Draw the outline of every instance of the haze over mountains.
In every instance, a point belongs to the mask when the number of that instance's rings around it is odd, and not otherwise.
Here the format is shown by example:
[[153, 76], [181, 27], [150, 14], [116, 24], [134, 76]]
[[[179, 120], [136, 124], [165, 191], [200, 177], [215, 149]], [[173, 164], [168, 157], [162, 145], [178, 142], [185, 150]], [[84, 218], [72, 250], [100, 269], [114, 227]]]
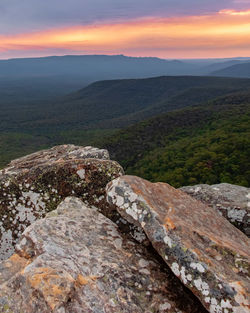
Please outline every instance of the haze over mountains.
[[228, 67], [220, 69], [220, 70], [213, 71], [211, 74], [215, 76], [232, 77], [250, 77], [249, 75], [250, 71], [250, 62], [245, 63], [245, 62], [242, 63], [234, 64]]
[[60, 97], [56, 99], [35, 101], [29, 104], [23, 103], [2, 104], [0, 114], [1, 119], [0, 130], [17, 131], [48, 133], [63, 130], [75, 129], [116, 128], [124, 127], [149, 117], [193, 105], [205, 104], [210, 100], [225, 95], [238, 92], [244, 92], [250, 89], [250, 79], [212, 77], [192, 76], [188, 77], [184, 76], [162, 76], [160, 77], [141, 79], [131, 79], [99, 81], [66, 96]]
[[67, 74], [70, 75], [76, 75], [87, 78], [87, 81], [105, 79], [128, 78], [134, 78], [164, 75], [187, 75], [198, 74], [206, 75], [210, 74], [214, 71], [224, 69], [233, 65], [237, 65], [245, 63], [250, 63], [250, 58], [214, 59], [190, 59], [174, 60], [162, 59], [155, 57], [130, 57], [122, 55], [67, 55], [65, 56], [54, 56], [35, 58], [21, 58], [5, 60], [0, 60], [0, 77], [16, 78], [21, 77], [58, 76]]
[[72, 56], [55, 56], [40, 58], [28, 58], [20, 59], [0, 60], [0, 88], [1, 102], [12, 102], [14, 97], [18, 97], [18, 101], [33, 101], [33, 99], [43, 99], [58, 96], [69, 93], [88, 85], [89, 83], [100, 80], [131, 78], [143, 78], [160, 76], [165, 75], [194, 75], [242, 77], [250, 77], [250, 58], [220, 59], [188, 60], [167, 60], [156, 58], [144, 58], [128, 57], [121, 55], [108, 56], [106, 55], [86, 55]]
[[55, 144], [73, 143], [83, 145], [94, 145], [108, 148], [114, 156], [124, 167], [128, 173], [137, 174], [150, 180], [167, 181], [176, 186], [198, 183], [208, 183], [212, 184], [224, 181], [248, 186], [250, 182], [247, 178], [249, 171], [248, 155], [250, 132], [249, 128], [250, 88], [250, 58], [201, 60], [165, 60], [157, 58], [132, 58], [120, 55], [116, 56], [72, 56], [5, 60], [0, 62], [0, 166], [4, 165], [12, 159]]

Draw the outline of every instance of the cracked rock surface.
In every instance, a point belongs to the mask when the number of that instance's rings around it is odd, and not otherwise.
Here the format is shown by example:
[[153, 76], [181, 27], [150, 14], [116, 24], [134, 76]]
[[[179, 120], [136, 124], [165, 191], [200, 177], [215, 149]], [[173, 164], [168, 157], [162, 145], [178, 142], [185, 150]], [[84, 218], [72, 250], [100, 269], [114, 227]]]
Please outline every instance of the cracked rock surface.
[[60, 202], [68, 196], [75, 196], [79, 197], [87, 203], [94, 206], [98, 205], [98, 209], [108, 211], [107, 204], [105, 197], [105, 187], [108, 182], [124, 173], [120, 165], [116, 162], [109, 160], [109, 155], [107, 151], [91, 147], [80, 147], [72, 145], [61, 145], [48, 150], [44, 150], [13, 161], [7, 167], [0, 171], [0, 260], [6, 259], [13, 253], [15, 244], [25, 228], [35, 221], [36, 219], [44, 217], [47, 212], [54, 210]]
[[107, 185], [107, 198], [110, 203], [116, 206], [123, 218], [143, 229], [152, 244], [177, 277], [197, 296], [210, 313], [249, 313], [249, 307], [250, 283], [249, 274], [250, 246], [248, 237], [232, 225], [222, 216], [211, 207], [164, 183], [151, 183], [138, 177], [130, 176], [121, 176]]
[[250, 188], [224, 183], [212, 185], [203, 184], [192, 186], [186, 186], [179, 189], [195, 198], [203, 202], [217, 210], [235, 226], [245, 233], [250, 238]]
[[130, 241], [119, 232], [117, 225], [96, 210], [87, 206], [80, 200], [74, 197], [68, 197], [59, 205], [57, 209], [47, 214], [45, 218], [36, 221], [24, 231], [15, 253], [9, 259], [2, 262], [0, 268], [0, 312], [17, 313], [111, 313], [168, 313], [205, 313], [206, 311], [195, 297], [180, 282], [157, 256], [135, 241]]

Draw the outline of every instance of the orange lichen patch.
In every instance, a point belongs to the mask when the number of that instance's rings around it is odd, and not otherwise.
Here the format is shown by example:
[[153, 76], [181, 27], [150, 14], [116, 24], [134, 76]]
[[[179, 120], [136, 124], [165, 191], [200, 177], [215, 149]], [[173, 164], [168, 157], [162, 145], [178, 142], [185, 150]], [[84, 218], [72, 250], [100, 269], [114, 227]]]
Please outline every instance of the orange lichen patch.
[[202, 251], [196, 248], [193, 248], [191, 245], [189, 246], [186, 245], [186, 248], [189, 248], [187, 249], [193, 252], [200, 257], [204, 256], [203, 255], [203, 253], [201, 252]]
[[27, 251], [21, 250], [17, 252], [19, 253], [18, 254], [23, 258], [27, 259], [31, 259], [31, 255], [26, 252]]
[[167, 217], [164, 222], [164, 226], [168, 229], [175, 229], [176, 227], [173, 221], [168, 217]]
[[75, 284], [79, 286], [79, 285], [81, 286], [86, 285], [90, 283], [91, 283], [97, 279], [97, 276], [88, 276], [84, 277], [83, 275], [79, 274], [77, 277], [76, 282], [75, 280]]
[[[32, 287], [36, 288], [37, 287], [42, 283], [44, 282], [48, 283], [53, 280], [60, 279], [63, 277], [59, 275], [55, 269], [49, 268], [37, 268], [36, 267], [35, 272], [32, 276], [33, 277], [29, 277], [29, 280], [32, 286]], [[68, 280], [72, 282], [75, 280], [70, 276], [72, 275], [67, 274], [68, 277], [67, 278], [64, 274], [64, 278], [70, 279]]]
[[134, 255], [133, 254], [126, 251], [125, 250], [125, 255], [129, 258], [130, 258]]
[[207, 258], [206, 257], [205, 261], [208, 265], [212, 266], [213, 264], [212, 260]]
[[76, 284], [83, 285], [87, 285], [89, 283], [89, 279], [85, 277], [80, 274], [79, 274], [76, 280]]
[[244, 286], [242, 286], [242, 282], [238, 281], [235, 281], [229, 284], [235, 289], [237, 293], [235, 297], [236, 301], [243, 306], [249, 309], [250, 309], [249, 294], [246, 293], [246, 290]]
[[6, 267], [12, 267], [14, 263], [15, 264], [20, 263], [24, 265], [28, 263], [29, 263], [29, 261], [25, 259], [24, 258], [19, 256], [19, 255], [15, 253], [16, 254], [14, 254], [10, 257], [6, 263]]
[[52, 310], [60, 303], [68, 298], [73, 285], [74, 281], [73, 277], [69, 274], [65, 272], [59, 273], [54, 269], [50, 268], [36, 268], [32, 274], [33, 275], [28, 276], [27, 279], [31, 286], [35, 289], [40, 291], [43, 295], [46, 301]]
[[[218, 260], [220, 260], [222, 257], [222, 255], [216, 251], [217, 250], [211, 247], [209, 247], [205, 249], [205, 250], [209, 256], [213, 258], [214, 260], [214, 258]], [[207, 262], [212, 262], [209, 260], [207, 260]]]
[[31, 261], [26, 259], [26, 258], [21, 257], [17, 254], [13, 254], [5, 263], [5, 267], [9, 269], [12, 273], [17, 272], [25, 268]]

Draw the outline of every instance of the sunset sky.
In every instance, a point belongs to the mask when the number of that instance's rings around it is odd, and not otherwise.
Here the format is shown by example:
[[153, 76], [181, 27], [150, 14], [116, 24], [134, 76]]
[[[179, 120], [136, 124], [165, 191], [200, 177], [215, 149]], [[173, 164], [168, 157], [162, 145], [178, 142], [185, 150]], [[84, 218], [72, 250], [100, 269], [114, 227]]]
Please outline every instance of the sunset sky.
[[163, 58], [187, 58], [242, 57], [250, 56], [250, 0], [139, 0], [23, 0], [0, 0], [0, 58], [25, 57], [72, 54], [123, 54], [133, 56], [157, 56]]

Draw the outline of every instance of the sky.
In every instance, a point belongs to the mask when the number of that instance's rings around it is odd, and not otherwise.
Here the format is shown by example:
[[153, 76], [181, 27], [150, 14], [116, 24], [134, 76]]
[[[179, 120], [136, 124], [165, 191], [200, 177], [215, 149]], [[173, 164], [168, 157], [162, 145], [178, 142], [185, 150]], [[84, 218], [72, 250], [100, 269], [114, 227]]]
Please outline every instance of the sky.
[[19, 57], [32, 57], [52, 55], [79, 54], [122, 54], [132, 56], [153, 56], [173, 59], [182, 58], [201, 58], [250, 57], [250, 0], [114, 0], [0, 0], [0, 59]]

